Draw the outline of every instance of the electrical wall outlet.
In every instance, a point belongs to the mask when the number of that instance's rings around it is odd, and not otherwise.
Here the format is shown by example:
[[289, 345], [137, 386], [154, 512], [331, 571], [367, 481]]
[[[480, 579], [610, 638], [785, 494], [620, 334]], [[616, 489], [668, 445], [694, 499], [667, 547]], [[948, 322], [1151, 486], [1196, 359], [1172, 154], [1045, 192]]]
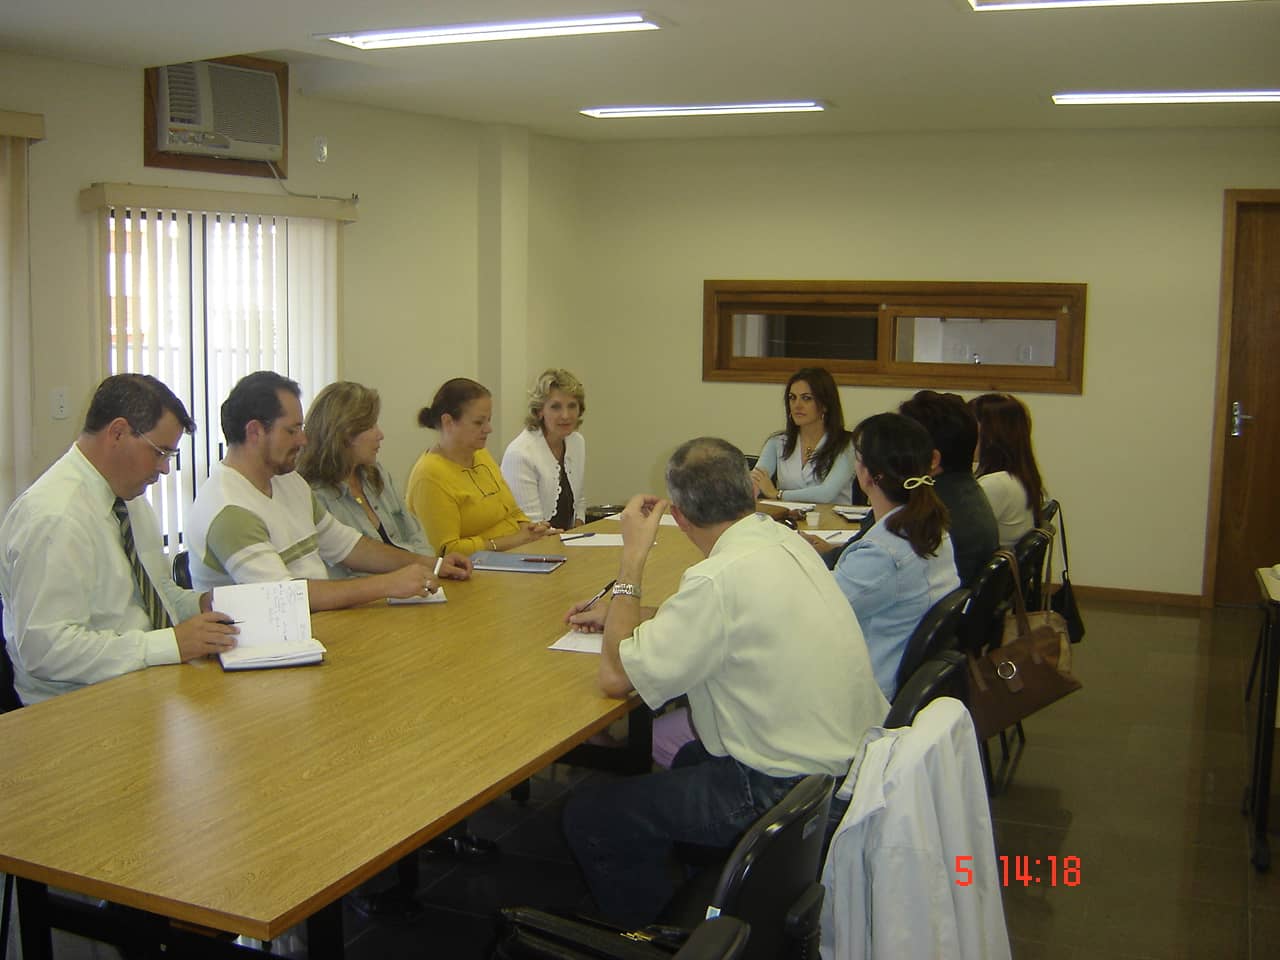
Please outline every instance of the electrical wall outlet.
[[56, 387], [51, 392], [51, 415], [54, 420], [64, 420], [68, 418], [67, 394], [67, 387]]

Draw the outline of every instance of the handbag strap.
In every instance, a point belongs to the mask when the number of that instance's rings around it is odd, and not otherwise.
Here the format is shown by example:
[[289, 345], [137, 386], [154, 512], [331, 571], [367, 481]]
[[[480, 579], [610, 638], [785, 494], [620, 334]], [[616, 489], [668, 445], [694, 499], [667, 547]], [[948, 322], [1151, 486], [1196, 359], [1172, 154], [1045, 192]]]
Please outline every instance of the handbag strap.
[[998, 550], [994, 556], [1006, 558], [1012, 573], [1014, 610], [1020, 636], [1027, 636], [1030, 632], [1030, 624], [1021, 585], [1021, 580], [1019, 568], [1016, 557], [1011, 550]]
[[1060, 533], [1060, 542], [1063, 561], [1062, 579], [1065, 581], [1067, 578], [1069, 567], [1067, 536], [1065, 529], [1065, 514], [1060, 500], [1059, 502], [1058, 517], [1058, 522]]

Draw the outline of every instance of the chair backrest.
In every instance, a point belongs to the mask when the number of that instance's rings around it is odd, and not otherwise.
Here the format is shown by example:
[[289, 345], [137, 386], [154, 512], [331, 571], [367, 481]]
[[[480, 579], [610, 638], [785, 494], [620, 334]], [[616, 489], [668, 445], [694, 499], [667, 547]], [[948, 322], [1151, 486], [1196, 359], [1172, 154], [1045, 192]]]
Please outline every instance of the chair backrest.
[[1012, 569], [1006, 557], [996, 554], [979, 569], [969, 586], [970, 595], [957, 628], [958, 649], [978, 656], [991, 643], [999, 643], [1003, 614], [1012, 596], [1013, 588]]
[[747, 830], [728, 858], [720, 874], [708, 908], [741, 919], [752, 927], [750, 939], [742, 956], [747, 960], [779, 957], [787, 940], [787, 914], [819, 877], [826, 825], [835, 778], [817, 773], [802, 780], [784, 798]]
[[5, 713], [23, 706], [15, 687], [15, 678], [12, 663], [8, 653], [2, 625], [3, 621], [3, 601], [0, 597], [0, 713]]
[[735, 918], [721, 916], [710, 920], [705, 920], [694, 929], [689, 938], [674, 956], [675, 960], [736, 960], [741, 957], [749, 941], [750, 926]]
[[175, 553], [172, 563], [172, 577], [176, 585], [185, 589], [192, 589], [193, 587], [189, 564], [189, 551], [182, 550]]
[[955, 645], [957, 628], [965, 604], [970, 594], [967, 588], [961, 587], [949, 593], [937, 601], [926, 613], [908, 639], [896, 674], [896, 688], [899, 692], [908, 680], [924, 662], [939, 652]]
[[955, 650], [944, 650], [922, 664], [900, 688], [882, 726], [890, 729], [909, 726], [914, 722], [916, 715], [930, 703], [941, 696], [950, 696], [967, 703], [967, 686], [966, 657]]
[[1051, 534], [1043, 529], [1035, 528], [1023, 535], [1014, 546], [1013, 551], [1018, 567], [1023, 596], [1028, 610], [1038, 609], [1040, 604], [1046, 559], [1052, 540]]
[[1060, 509], [1060, 503], [1055, 499], [1051, 499], [1042, 506], [1041, 513], [1041, 527], [1051, 529], [1054, 523]]

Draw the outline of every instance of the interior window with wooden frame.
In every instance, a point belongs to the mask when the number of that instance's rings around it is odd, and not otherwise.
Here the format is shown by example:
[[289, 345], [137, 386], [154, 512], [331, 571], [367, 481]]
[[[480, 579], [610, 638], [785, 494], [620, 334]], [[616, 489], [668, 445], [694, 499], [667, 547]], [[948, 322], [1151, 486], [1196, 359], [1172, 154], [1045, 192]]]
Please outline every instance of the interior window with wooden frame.
[[1082, 390], [1086, 284], [1061, 283], [706, 280], [704, 284], [704, 381], [784, 382], [796, 369], [806, 366], [825, 366], [839, 384], [1080, 394]]

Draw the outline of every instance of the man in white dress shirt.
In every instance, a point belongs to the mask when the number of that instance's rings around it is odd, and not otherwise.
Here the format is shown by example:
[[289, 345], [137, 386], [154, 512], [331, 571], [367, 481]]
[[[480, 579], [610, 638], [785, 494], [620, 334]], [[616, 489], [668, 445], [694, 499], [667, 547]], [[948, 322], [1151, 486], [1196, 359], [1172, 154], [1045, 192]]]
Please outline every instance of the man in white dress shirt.
[[190, 660], [232, 648], [237, 630], [209, 609], [208, 598], [174, 585], [154, 512], [140, 494], [168, 470], [183, 434], [195, 432], [195, 424], [178, 398], [154, 376], [121, 374], [107, 378], [96, 390], [77, 442], [12, 504], [0, 526], [0, 594], [4, 602], [3, 626], [19, 696], [26, 705], [145, 667]]
[[[698, 739], [681, 748], [669, 770], [577, 790], [563, 814], [566, 835], [601, 911], [612, 920], [635, 927], [653, 921], [673, 891], [667, 858], [675, 842], [727, 847], [808, 773], [844, 775], [866, 729], [882, 721], [889, 707], [875, 682], [865, 642], [854, 614], [819, 556], [797, 533], [756, 512], [752, 484], [741, 450], [716, 437], [687, 441], [670, 457], [666, 475], [672, 503], [650, 496], [634, 496], [619, 518], [624, 542], [619, 573], [607, 611], [578, 604], [567, 617], [582, 629], [604, 631], [598, 680], [605, 695], [623, 698], [633, 689], [654, 709], [685, 693]], [[641, 576], [662, 515], [670, 504], [676, 523], [706, 558], [684, 572], [679, 591], [656, 610], [640, 607]]]

